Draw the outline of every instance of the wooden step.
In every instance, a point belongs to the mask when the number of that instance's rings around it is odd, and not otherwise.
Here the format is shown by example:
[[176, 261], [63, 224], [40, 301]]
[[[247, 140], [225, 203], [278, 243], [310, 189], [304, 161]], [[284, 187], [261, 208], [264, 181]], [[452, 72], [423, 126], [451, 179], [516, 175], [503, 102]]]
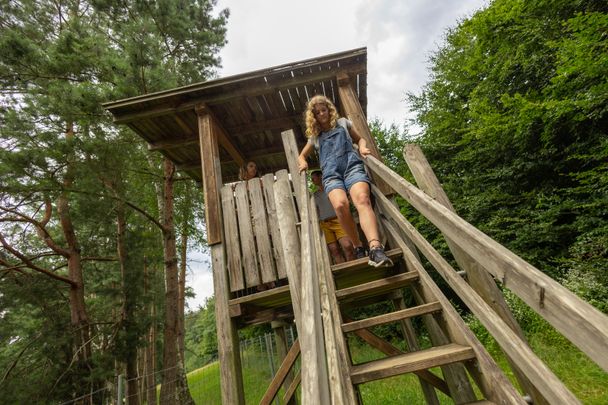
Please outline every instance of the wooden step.
[[368, 328], [418, 316], [439, 312], [442, 310], [441, 304], [437, 301], [414, 307], [396, 311], [386, 314], [342, 324], [342, 329], [345, 333]]
[[[369, 258], [365, 257], [366, 258], [358, 259], [330, 266], [334, 275], [342, 273], [351, 272], [356, 272], [357, 270], [364, 269], [370, 267], [368, 264]], [[394, 262], [402, 256], [402, 249], [396, 248], [385, 252], [388, 257]]]
[[408, 285], [418, 280], [418, 273], [414, 271], [404, 273], [359, 285], [342, 289], [336, 291], [336, 297], [339, 301], [348, 302], [356, 299], [379, 295]]
[[464, 404], [467, 405], [496, 405], [495, 403], [487, 400], [479, 400], [477, 401], [471, 402]]
[[376, 380], [412, 372], [424, 370], [434, 367], [474, 359], [475, 355], [472, 348], [452, 343], [444, 346], [440, 346], [396, 356], [386, 358], [358, 365], [352, 366], [351, 371], [351, 377], [353, 384], [360, 384]]
[[[396, 273], [394, 267], [383, 267], [375, 268], [368, 265], [368, 257], [362, 259], [358, 259], [351, 261], [335, 265], [331, 267], [337, 289], [345, 288], [375, 280], [387, 277]], [[402, 255], [401, 249], [393, 249], [386, 252], [387, 256], [396, 264]]]

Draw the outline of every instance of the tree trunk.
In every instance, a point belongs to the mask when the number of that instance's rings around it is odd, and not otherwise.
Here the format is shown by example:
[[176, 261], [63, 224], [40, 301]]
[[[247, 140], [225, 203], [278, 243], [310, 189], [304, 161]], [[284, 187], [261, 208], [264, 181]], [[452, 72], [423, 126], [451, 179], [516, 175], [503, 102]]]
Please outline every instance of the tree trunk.
[[[73, 224], [70, 212], [70, 204], [67, 191], [63, 191], [57, 199], [57, 210], [61, 227], [67, 246], [68, 255], [67, 259], [68, 267], [68, 276], [74, 283], [69, 290], [69, 299], [71, 323], [73, 330], [76, 356], [82, 373], [90, 374], [91, 370], [90, 362], [92, 351], [92, 346], [90, 340], [90, 323], [86, 309], [84, 294], [84, 284], [81, 259], [80, 248]], [[72, 159], [69, 155], [63, 182], [63, 188], [69, 190], [73, 184], [74, 172]], [[66, 139], [68, 143], [72, 141], [74, 137], [73, 124], [68, 124], [66, 131]], [[83, 389], [79, 392], [93, 392], [93, 386], [88, 389]], [[83, 403], [90, 403], [92, 399], [88, 397], [83, 400]]]
[[[153, 298], [150, 303], [149, 313], [152, 320], [149, 330], [148, 337], [148, 343], [145, 349], [145, 371], [144, 376], [147, 405], [157, 405], [156, 384], [156, 303]], [[144, 282], [145, 296], [148, 296], [150, 288], [150, 279], [155, 280], [154, 273], [150, 274], [146, 258], [144, 256]]]
[[179, 312], [178, 317], [178, 346], [179, 354], [183, 364], [185, 365], [185, 287], [186, 281], [187, 259], [188, 231], [187, 225], [188, 218], [187, 214], [184, 218], [184, 222], [182, 226], [180, 252], [181, 256], [180, 261], [179, 281], [178, 300], [178, 308]]
[[182, 363], [179, 358], [178, 347], [178, 320], [179, 316], [178, 293], [178, 263], [173, 214], [173, 190], [175, 167], [171, 161], [164, 158], [164, 184], [162, 220], [163, 248], [165, 264], [165, 278], [166, 282], [165, 305], [164, 343], [163, 354], [163, 371], [161, 391], [160, 395], [161, 403], [170, 405], [177, 404], [189, 404], [194, 403], [189, 392]]
[[121, 272], [122, 284], [123, 303], [121, 320], [126, 342], [124, 359], [126, 366], [127, 392], [127, 405], [139, 405], [139, 397], [137, 365], [137, 337], [134, 330], [135, 322], [135, 312], [137, 294], [129, 293], [132, 277], [129, 277], [128, 271], [132, 271], [129, 267], [125, 236], [126, 230], [126, 217], [123, 203], [119, 202], [117, 208], [117, 250]]

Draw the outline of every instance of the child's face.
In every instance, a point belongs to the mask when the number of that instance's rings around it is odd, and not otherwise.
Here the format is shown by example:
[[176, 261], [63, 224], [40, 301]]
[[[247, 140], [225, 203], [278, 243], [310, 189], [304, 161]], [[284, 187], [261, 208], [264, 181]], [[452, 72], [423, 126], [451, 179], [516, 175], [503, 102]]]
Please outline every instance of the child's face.
[[329, 123], [329, 110], [326, 104], [317, 104], [313, 106], [312, 111], [314, 116], [317, 121], [321, 126], [325, 125]]
[[246, 168], [247, 173], [249, 177], [253, 177], [257, 175], [257, 166], [255, 162], [248, 162]]

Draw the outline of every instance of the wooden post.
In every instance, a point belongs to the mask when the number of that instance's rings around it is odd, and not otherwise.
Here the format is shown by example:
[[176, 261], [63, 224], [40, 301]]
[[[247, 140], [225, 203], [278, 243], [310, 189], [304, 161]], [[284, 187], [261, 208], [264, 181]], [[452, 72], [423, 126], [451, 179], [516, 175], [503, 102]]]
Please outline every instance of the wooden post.
[[[511, 313], [503, 296], [492, 277], [473, 259], [462, 249], [448, 237], [444, 235], [448, 246], [459, 266], [466, 272], [468, 281], [471, 286], [480, 296], [525, 343], [527, 341], [521, 328]], [[403, 150], [404, 157], [419, 187], [430, 196], [450, 210], [456, 212], [419, 146], [414, 144], [407, 144]], [[530, 382], [528, 378], [521, 372], [513, 360], [507, 355], [508, 361], [524, 391], [532, 396], [535, 404], [549, 404], [546, 400]]]
[[217, 135], [212, 118], [205, 105], [197, 105], [196, 110], [198, 117], [201, 161], [207, 232], [207, 241], [210, 246], [222, 242], [221, 235], [222, 230], [221, 221], [221, 200], [220, 196], [221, 176], [220, 163]]
[[205, 199], [208, 239], [211, 251], [214, 291], [216, 301], [215, 305], [222, 398], [223, 403], [230, 404], [245, 404], [237, 329], [235, 322], [229, 315], [229, 306], [230, 292], [224, 247], [222, 243], [223, 237], [223, 230], [221, 220], [221, 201], [220, 196], [221, 176], [218, 143], [211, 116], [206, 111], [205, 106], [197, 106], [196, 111], [198, 115], [201, 156], [201, 163], [203, 174], [204, 195]]
[[[344, 72], [337, 74], [338, 91], [341, 103], [346, 116], [353, 124], [360, 134], [366, 141], [372, 155], [378, 159], [382, 160], [379, 150], [373, 138], [368, 126], [367, 119], [360, 104], [349, 75]], [[386, 195], [393, 193], [392, 189], [384, 182], [376, 176], [374, 182], [382, 192]]]

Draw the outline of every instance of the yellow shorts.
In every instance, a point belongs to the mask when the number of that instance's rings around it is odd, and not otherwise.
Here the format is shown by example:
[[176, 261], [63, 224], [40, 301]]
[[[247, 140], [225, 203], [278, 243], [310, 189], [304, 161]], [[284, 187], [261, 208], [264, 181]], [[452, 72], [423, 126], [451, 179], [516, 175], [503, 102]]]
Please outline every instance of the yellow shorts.
[[332, 219], [329, 219], [324, 221], [320, 221], [320, 226], [323, 231], [325, 236], [326, 242], [328, 244], [335, 242], [340, 239], [346, 236], [345, 232], [338, 221], [336, 217]]

